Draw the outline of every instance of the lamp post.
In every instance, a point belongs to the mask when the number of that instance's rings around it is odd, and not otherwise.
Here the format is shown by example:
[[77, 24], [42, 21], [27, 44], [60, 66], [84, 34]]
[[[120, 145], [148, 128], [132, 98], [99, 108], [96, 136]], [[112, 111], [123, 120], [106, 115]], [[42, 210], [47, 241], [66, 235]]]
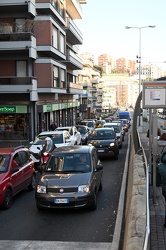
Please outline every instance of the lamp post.
[[[148, 25], [150, 26], [136, 27], [125, 26], [125, 29], [138, 29], [139, 31], [139, 55], [136, 57], [138, 58], [137, 63], [139, 63], [139, 73], [138, 71], [139, 77], [139, 95], [141, 91], [141, 30], [144, 28], [154, 28], [157, 26], [153, 25]], [[140, 112], [139, 115], [139, 126], [141, 125], [140, 122]]]

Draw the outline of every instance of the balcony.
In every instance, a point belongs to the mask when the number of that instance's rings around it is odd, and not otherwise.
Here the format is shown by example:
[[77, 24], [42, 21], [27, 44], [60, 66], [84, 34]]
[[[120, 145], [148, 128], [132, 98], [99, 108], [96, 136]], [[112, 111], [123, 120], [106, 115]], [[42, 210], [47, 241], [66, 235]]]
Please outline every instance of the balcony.
[[72, 50], [68, 49], [67, 48], [66, 60], [61, 62], [66, 65], [69, 69], [74, 70], [82, 69], [83, 65], [82, 67], [82, 62], [81, 58], [76, 55], [78, 54], [75, 54]]
[[0, 33], [0, 57], [6, 56], [4, 57], [18, 55], [23, 54], [27, 55], [29, 57], [36, 59], [36, 39], [32, 33], [27, 33], [22, 32], [24, 33]]
[[12, 94], [16, 93], [18, 94], [29, 93], [30, 95], [30, 101], [34, 101], [37, 100], [37, 80], [33, 77], [18, 77], [12, 76], [14, 77], [0, 77], [0, 84], [1, 94]]
[[52, 18], [54, 19], [63, 26], [64, 24], [65, 26], [65, 11], [64, 9], [60, 9], [59, 3], [53, 0], [46, 0], [42, 1], [40, 0], [36, 0], [36, 8], [39, 14], [40, 12], [40, 15], [46, 15], [54, 17]]
[[67, 92], [71, 94], [82, 94], [83, 92], [83, 87], [80, 85], [75, 83], [69, 82], [68, 85]]
[[66, 21], [66, 27], [64, 27], [64, 30], [66, 30], [66, 38], [68, 42], [72, 45], [82, 44], [83, 42], [83, 36], [81, 32], [79, 30], [75, 24], [72, 20], [71, 18], [67, 18]]
[[82, 19], [82, 13], [83, 15], [81, 5], [79, 1], [80, 0], [74, 0], [76, 1], [70, 0], [66, 0], [66, 9], [69, 15], [72, 19]]
[[35, 0], [27, 0], [29, 1], [21, 0], [1, 0], [0, 3], [0, 5], [1, 13], [6, 14], [4, 13], [9, 13], [9, 11], [12, 17], [14, 13], [27, 13], [27, 12], [34, 16], [35, 16], [35, 10], [36, 12], [35, 5]]

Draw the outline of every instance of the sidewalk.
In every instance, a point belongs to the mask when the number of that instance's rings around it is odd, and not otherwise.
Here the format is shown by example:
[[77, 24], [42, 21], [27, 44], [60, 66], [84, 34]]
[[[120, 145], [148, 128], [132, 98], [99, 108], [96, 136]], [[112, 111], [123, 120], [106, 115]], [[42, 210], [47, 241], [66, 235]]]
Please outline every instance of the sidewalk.
[[[162, 195], [162, 191], [161, 187], [156, 187], [156, 198], [157, 204], [154, 204], [153, 199], [153, 188], [154, 187], [150, 186], [150, 199], [149, 203], [150, 207], [150, 250], [166, 250], [166, 230], [163, 226], [165, 213], [165, 203], [164, 198]], [[143, 146], [148, 160], [148, 155], [149, 149], [147, 145], [148, 139], [146, 136], [146, 133], [140, 133], [140, 137], [142, 145]]]

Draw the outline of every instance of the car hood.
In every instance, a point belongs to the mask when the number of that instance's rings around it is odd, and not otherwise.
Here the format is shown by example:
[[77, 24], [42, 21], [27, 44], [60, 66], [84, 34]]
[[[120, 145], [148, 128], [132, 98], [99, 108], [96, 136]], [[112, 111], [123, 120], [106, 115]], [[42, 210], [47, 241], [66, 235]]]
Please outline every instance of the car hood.
[[39, 184], [43, 184], [49, 186], [54, 186], [58, 187], [59, 186], [61, 187], [68, 186], [66, 187], [73, 186], [71, 187], [76, 186], [84, 185], [88, 183], [89, 183], [91, 173], [56, 173], [56, 174], [54, 173], [50, 174], [52, 173], [47, 174], [45, 173], [41, 178]]
[[[42, 145], [31, 145], [30, 149], [29, 147], [30, 152], [37, 154], [39, 154], [40, 150], [41, 151], [43, 147]], [[39, 151], [37, 148], [38, 146], [40, 149]]]

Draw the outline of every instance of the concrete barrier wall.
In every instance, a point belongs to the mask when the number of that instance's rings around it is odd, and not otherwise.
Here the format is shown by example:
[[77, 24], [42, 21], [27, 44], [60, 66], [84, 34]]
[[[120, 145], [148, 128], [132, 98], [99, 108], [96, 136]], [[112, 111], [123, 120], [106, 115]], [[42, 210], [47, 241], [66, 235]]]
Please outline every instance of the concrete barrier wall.
[[146, 209], [146, 179], [144, 165], [143, 161], [143, 157], [142, 155], [134, 154], [130, 154], [131, 156], [129, 170], [128, 181], [127, 194], [125, 214], [125, 230], [124, 237], [123, 250], [141, 250], [143, 249], [146, 231], [146, 214], [147, 216]]

